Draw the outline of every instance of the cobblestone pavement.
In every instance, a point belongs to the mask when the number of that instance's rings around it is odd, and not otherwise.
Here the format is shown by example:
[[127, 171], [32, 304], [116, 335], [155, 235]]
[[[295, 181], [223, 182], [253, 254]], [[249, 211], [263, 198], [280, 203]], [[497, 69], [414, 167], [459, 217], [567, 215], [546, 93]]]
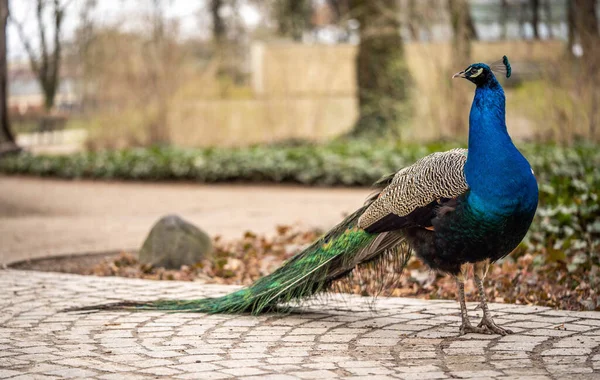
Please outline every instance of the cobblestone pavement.
[[[0, 378], [27, 379], [78, 378], [103, 379], [129, 379], [165, 377], [177, 379], [315, 379], [319, 378], [378, 379], [510, 378], [521, 379], [600, 379], [600, 313], [555, 311], [548, 308], [498, 304], [491, 305], [496, 321], [514, 330], [516, 334], [504, 337], [472, 334], [458, 337], [459, 312], [456, 302], [392, 298], [374, 299], [354, 296], [330, 296], [327, 301], [303, 306], [303, 312], [285, 315], [241, 316], [148, 312], [106, 312], [90, 313], [62, 312], [63, 308], [123, 299], [186, 298], [221, 295], [237, 287], [175, 282], [161, 282], [131, 279], [88, 277], [0, 269]], [[474, 323], [481, 313], [471, 311]]]

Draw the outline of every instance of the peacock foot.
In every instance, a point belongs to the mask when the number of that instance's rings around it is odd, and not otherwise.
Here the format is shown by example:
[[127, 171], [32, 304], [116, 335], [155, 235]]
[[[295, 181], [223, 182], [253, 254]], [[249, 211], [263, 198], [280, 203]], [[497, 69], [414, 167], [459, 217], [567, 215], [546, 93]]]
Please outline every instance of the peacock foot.
[[473, 326], [470, 322], [465, 323], [464, 320], [460, 327], [460, 336], [464, 335], [468, 333], [491, 334], [491, 333], [486, 327], [476, 326], [478, 327]]
[[493, 333], [498, 334], [504, 336], [509, 334], [513, 334], [513, 331], [508, 329], [503, 328], [497, 325], [496, 324], [493, 320], [488, 314], [484, 314], [484, 315], [481, 321], [478, 325], [478, 328], [482, 328], [488, 330], [489, 334]]

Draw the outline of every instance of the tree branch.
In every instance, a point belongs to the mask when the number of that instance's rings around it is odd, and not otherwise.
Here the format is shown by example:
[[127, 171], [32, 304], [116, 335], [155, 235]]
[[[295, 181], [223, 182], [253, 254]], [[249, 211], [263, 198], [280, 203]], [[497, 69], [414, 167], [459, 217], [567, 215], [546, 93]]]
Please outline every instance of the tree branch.
[[32, 71], [37, 74], [39, 72], [39, 68], [36, 55], [31, 45], [30, 41], [27, 37], [24, 31], [22, 23], [15, 19], [15, 18], [10, 11], [9, 15], [10, 19], [15, 25], [21, 41], [25, 49], [29, 59], [31, 68]]
[[38, 68], [41, 69], [37, 72], [41, 79], [42, 83], [45, 83], [45, 78], [47, 78], [48, 72], [48, 54], [46, 38], [44, 25], [43, 20], [44, 0], [37, 0], [36, 15], [38, 22], [39, 33], [40, 37], [41, 57], [41, 67]]
[[60, 68], [62, 48], [61, 32], [65, 8], [71, 4], [72, 0], [68, 0], [61, 5], [60, 0], [52, 0], [52, 17], [52, 21], [54, 25], [54, 33], [52, 37], [52, 46], [49, 46], [50, 41], [47, 40], [47, 33], [44, 22], [44, 13], [50, 0], [36, 0], [36, 17], [40, 41], [40, 53], [36, 54], [29, 39], [24, 30], [23, 24], [11, 17], [11, 21], [15, 23], [19, 35], [29, 58], [31, 69], [38, 79], [41, 88], [44, 94], [45, 106], [48, 111], [52, 109], [59, 84], [60, 78]]
[[62, 24], [64, 12], [64, 7], [68, 5], [66, 4], [62, 7], [60, 7], [59, 0], [54, 0], [54, 20], [55, 24], [54, 43], [54, 50], [52, 56], [50, 75], [49, 81], [54, 88], [57, 87], [62, 46], [61, 44], [60, 35]]

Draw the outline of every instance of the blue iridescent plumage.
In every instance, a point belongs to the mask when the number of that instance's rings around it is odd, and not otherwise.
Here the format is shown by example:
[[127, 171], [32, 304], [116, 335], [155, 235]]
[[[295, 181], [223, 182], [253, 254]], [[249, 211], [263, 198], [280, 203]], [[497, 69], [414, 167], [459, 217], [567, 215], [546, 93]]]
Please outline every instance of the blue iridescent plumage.
[[513, 143], [507, 131], [505, 120], [505, 97], [503, 89], [489, 69], [489, 74], [485, 81], [478, 84], [470, 113], [469, 152], [465, 168], [466, 180], [471, 190], [468, 199], [470, 205], [483, 213], [488, 213], [491, 217], [496, 214], [502, 215], [516, 211], [534, 211], [537, 205], [538, 195], [537, 183], [533, 175], [530, 165]]

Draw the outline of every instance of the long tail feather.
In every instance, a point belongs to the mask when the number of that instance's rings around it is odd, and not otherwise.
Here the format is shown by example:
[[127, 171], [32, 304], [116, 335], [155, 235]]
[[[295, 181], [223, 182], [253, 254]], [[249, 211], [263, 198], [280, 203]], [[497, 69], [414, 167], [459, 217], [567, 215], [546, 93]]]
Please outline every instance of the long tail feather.
[[327, 289], [336, 280], [346, 276], [358, 265], [376, 261], [402, 243], [404, 236], [397, 232], [390, 232], [377, 235], [369, 233], [357, 227], [358, 218], [376, 197], [368, 199], [367, 204], [349, 216], [324, 236], [269, 275], [258, 280], [248, 287], [219, 298], [209, 298], [194, 300], [161, 300], [146, 302], [124, 302], [70, 309], [71, 311], [96, 310], [162, 310], [216, 313], [248, 313], [256, 314], [274, 309], [279, 305], [298, 299], [304, 299]]

